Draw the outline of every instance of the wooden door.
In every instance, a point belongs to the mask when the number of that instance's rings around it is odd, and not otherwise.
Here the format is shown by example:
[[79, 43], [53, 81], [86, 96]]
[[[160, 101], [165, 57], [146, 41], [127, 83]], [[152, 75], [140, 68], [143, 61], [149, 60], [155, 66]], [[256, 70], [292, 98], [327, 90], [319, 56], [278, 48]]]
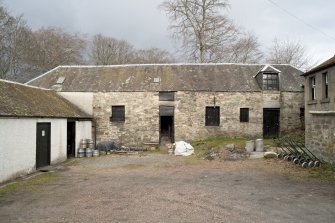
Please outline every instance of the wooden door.
[[37, 128], [36, 147], [36, 168], [39, 168], [45, 166], [50, 165], [50, 149], [51, 125], [50, 123], [37, 123]]
[[263, 137], [266, 138], [275, 138], [279, 136], [280, 122], [279, 123], [280, 113], [280, 109], [263, 109]]

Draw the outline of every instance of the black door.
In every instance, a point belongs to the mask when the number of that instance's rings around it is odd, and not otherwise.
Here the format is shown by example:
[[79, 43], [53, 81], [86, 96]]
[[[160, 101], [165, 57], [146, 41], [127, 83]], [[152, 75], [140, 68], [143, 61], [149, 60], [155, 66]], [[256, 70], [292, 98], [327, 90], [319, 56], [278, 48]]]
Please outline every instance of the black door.
[[279, 122], [280, 113], [280, 109], [263, 109], [263, 137], [266, 138], [275, 138], [279, 136], [280, 123]]
[[75, 157], [75, 122], [67, 122], [67, 157]]
[[45, 166], [50, 165], [50, 140], [51, 132], [50, 128], [51, 124], [49, 123], [37, 123], [37, 128], [36, 147], [36, 168], [42, 167]]

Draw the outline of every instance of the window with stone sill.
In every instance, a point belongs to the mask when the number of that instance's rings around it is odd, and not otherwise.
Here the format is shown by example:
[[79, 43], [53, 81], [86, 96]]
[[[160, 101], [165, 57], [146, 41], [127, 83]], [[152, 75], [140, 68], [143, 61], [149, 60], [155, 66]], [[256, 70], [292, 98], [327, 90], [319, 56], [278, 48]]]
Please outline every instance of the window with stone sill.
[[110, 117], [110, 121], [113, 122], [125, 122], [125, 106], [112, 106], [112, 116]]

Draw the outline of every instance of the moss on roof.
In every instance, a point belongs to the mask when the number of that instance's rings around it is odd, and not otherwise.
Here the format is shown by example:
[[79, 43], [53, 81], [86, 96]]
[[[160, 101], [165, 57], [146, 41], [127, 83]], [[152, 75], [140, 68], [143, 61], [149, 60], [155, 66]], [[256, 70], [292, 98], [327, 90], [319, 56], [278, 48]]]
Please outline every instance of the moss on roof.
[[[254, 77], [260, 72], [265, 65], [259, 64], [250, 65], [246, 64], [166, 64], [164, 65], [143, 65], [89, 66], [60, 66], [33, 80], [27, 83], [31, 85], [50, 89], [55, 88], [65, 92], [114, 92], [159, 91], [196, 91], [247, 92], [262, 91]], [[280, 79], [281, 85], [281, 91], [302, 91], [300, 85], [304, 82], [298, 78], [303, 73], [289, 65], [271, 65], [276, 69], [281, 71]], [[65, 80], [62, 84], [57, 85], [57, 79], [64, 76]], [[159, 79], [159, 82], [155, 82], [155, 79]]]
[[90, 118], [90, 116], [75, 106], [65, 99], [60, 96], [54, 91], [50, 90], [41, 89], [29, 86], [25, 86], [21, 84], [0, 80], [0, 116], [23, 117], [50, 117], [61, 118]]

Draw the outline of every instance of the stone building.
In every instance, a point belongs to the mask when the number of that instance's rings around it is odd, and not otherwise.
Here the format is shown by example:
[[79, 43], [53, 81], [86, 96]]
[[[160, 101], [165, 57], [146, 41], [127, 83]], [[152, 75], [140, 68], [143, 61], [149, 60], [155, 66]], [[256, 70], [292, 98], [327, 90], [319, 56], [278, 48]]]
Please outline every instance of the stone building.
[[335, 56], [304, 74], [305, 78], [305, 89], [306, 127], [305, 142], [307, 147], [314, 151], [319, 156], [326, 160], [335, 164]]
[[76, 154], [75, 150], [79, 145], [80, 138], [91, 138], [92, 117], [79, 109], [52, 90], [47, 90], [6, 81], [0, 80], [0, 137], [1, 141], [0, 146], [0, 183], [34, 171], [38, 168], [64, 161], [70, 156]]
[[65, 66], [60, 66], [28, 82], [27, 84], [56, 90], [61, 95], [95, 118], [95, 135], [97, 141], [114, 140], [122, 144], [132, 145], [143, 144], [157, 144], [164, 141], [185, 140], [189, 141], [218, 135], [256, 137], [276, 137], [282, 132], [302, 128], [301, 116], [304, 105], [303, 83], [302, 72], [289, 65], [256, 65], [234, 64], [168, 64], [164, 65]]

